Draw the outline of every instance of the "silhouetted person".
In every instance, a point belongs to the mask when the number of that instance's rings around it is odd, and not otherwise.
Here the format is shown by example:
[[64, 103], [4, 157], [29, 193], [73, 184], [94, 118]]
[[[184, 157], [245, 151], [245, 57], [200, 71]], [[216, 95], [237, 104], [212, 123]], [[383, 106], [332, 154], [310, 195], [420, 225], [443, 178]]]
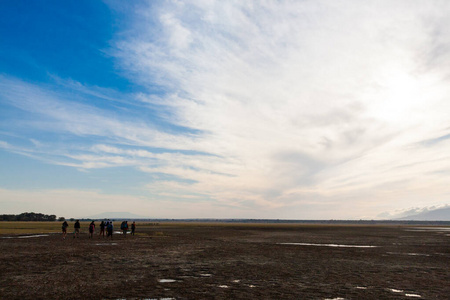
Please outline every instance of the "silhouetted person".
[[93, 235], [95, 231], [95, 225], [94, 221], [92, 221], [89, 226], [89, 238], [93, 238]]
[[64, 221], [62, 225], [63, 240], [64, 238], [65, 240], [67, 233], [67, 227], [69, 226], [67, 222], [68, 221]]
[[100, 224], [100, 231], [99, 235], [103, 235], [101, 236], [105, 237], [105, 229], [106, 225], [104, 221], [103, 220]]
[[80, 224], [79, 220], [77, 220], [74, 225], [74, 237], [73, 235], [74, 239], [76, 236], [78, 239], [79, 235], [80, 229]]
[[126, 234], [128, 230], [128, 226], [127, 221], [123, 221], [121, 224], [121, 229], [123, 232], [123, 234], [126, 238]]
[[113, 223], [110, 221], [108, 221], [107, 230], [107, 237], [111, 237], [112, 240], [113, 230]]
[[136, 225], [134, 221], [133, 222], [131, 226], [131, 235], [135, 236], [133, 235], [135, 235], [135, 231]]

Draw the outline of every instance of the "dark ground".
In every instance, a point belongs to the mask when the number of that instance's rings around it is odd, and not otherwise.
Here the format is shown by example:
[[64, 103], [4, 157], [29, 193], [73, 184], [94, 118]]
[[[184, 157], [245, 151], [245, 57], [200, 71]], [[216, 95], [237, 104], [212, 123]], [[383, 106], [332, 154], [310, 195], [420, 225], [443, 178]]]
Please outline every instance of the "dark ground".
[[[10, 238], [0, 238], [0, 299], [233, 299], [450, 299], [450, 231], [424, 230], [408, 227], [371, 226], [301, 225], [195, 225], [186, 225], [162, 225], [144, 229], [138, 227], [138, 236], [115, 235], [113, 241], [102, 239], [97, 236], [92, 241], [85, 232], [76, 240], [69, 234], [67, 240], [62, 240], [60, 234], [26, 239]], [[291, 242], [298, 243], [360, 245], [373, 245], [377, 248], [351, 248], [278, 244]], [[161, 282], [160, 279], [173, 279], [175, 282]]]

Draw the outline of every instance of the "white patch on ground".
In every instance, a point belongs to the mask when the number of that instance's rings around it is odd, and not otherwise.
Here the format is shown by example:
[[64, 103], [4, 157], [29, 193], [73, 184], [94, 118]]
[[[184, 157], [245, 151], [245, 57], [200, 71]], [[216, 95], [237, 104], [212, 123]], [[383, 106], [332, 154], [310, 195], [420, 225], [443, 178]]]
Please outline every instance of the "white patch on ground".
[[337, 297], [335, 298], [327, 298], [323, 300], [344, 300], [346, 299], [341, 297]]
[[239, 280], [234, 280], [231, 282], [235, 283], [239, 283], [241, 281]]
[[406, 297], [410, 297], [421, 298], [421, 295], [415, 294], [411, 294], [405, 293], [405, 294]]
[[437, 234], [443, 234], [443, 232], [446, 236], [450, 235], [447, 233], [450, 231], [450, 227], [414, 227], [410, 229], [404, 229], [404, 231], [423, 232], [433, 232]]
[[200, 276], [205, 277], [210, 277], [213, 275], [211, 274], [200, 274]]
[[220, 285], [217, 287], [224, 288], [229, 288], [229, 286], [225, 285]]
[[428, 257], [432, 255], [420, 253], [408, 253], [392, 252], [386, 252], [387, 254], [394, 255], [400, 255], [417, 256], [424, 256]]
[[367, 289], [367, 287], [357, 286], [354, 288], [359, 289], [363, 289], [363, 290]]
[[97, 243], [95, 244], [101, 246], [106, 245], [117, 245], [117, 243]]
[[363, 245], [351, 245], [333, 244], [322, 244], [304, 243], [279, 243], [277, 244], [286, 245], [291, 245], [310, 246], [331, 247], [353, 248], [374, 248], [379, 246]]
[[254, 285], [248, 285], [248, 287], [253, 288], [257, 287]]
[[30, 238], [41, 237], [50, 236], [47, 234], [42, 234], [40, 235], [33, 235], [25, 236], [11, 237], [12, 238], [17, 238], [21, 239]]
[[172, 279], [159, 279], [158, 282], [163, 283], [172, 283], [177, 281], [173, 279]]
[[390, 289], [390, 287], [388, 290], [395, 293], [403, 293], [403, 290], [394, 289]]
[[415, 227], [415, 229], [417, 229], [425, 231], [450, 231], [450, 227]]

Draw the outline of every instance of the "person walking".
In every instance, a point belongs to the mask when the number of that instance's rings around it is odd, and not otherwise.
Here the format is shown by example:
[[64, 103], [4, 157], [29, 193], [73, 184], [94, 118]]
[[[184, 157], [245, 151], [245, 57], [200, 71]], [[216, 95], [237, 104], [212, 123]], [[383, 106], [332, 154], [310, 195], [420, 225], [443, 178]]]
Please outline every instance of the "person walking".
[[79, 220], [77, 220], [74, 225], [74, 234], [73, 238], [77, 237], [78, 239], [79, 235], [80, 229], [80, 224]]
[[135, 235], [135, 231], [136, 225], [134, 221], [133, 222], [131, 226], [131, 235], [135, 236], [133, 235]]
[[89, 238], [93, 238], [93, 235], [95, 231], [95, 225], [94, 221], [92, 221], [89, 226]]
[[99, 235], [104, 237], [103, 238], [105, 237], [105, 229], [106, 225], [104, 221], [103, 220], [100, 224], [100, 231]]
[[69, 226], [67, 222], [68, 221], [64, 221], [62, 225], [62, 229], [63, 239], [65, 239], [67, 234], [67, 227]]
[[107, 237], [111, 237], [112, 240], [113, 232], [113, 223], [110, 221], [106, 222], [108, 223], [107, 228]]
[[123, 231], [123, 235], [125, 236], [126, 239], [126, 235], [128, 230], [128, 226], [127, 221], [123, 221], [121, 224], [121, 230]]

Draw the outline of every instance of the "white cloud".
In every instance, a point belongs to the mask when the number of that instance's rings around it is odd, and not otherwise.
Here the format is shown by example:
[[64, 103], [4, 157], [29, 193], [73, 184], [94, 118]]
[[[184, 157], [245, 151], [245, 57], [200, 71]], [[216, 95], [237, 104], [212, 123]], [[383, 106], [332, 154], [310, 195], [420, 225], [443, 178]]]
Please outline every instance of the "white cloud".
[[[302, 198], [300, 190], [309, 190], [335, 197], [346, 195], [350, 198], [367, 196], [366, 190], [375, 195], [370, 200], [381, 204], [403, 205], [409, 193], [386, 200], [382, 186], [389, 183], [392, 189], [416, 190], [421, 185], [416, 176], [423, 175], [429, 187], [435, 186], [441, 195], [448, 190], [440, 181], [448, 182], [449, 178], [440, 179], [432, 172], [448, 164], [448, 142], [433, 148], [413, 147], [414, 143], [447, 133], [449, 125], [448, 70], [438, 67], [423, 69], [433, 48], [448, 44], [445, 26], [450, 6], [444, 2], [417, 2], [413, 5], [407, 1], [373, 3], [308, 1], [297, 2], [283, 1], [258, 3], [193, 1], [185, 5], [175, 1], [151, 8], [165, 19], [170, 12], [170, 22], [163, 20], [157, 27], [147, 26], [146, 18], [137, 18], [134, 27], [149, 30], [118, 43], [118, 54], [138, 82], [145, 84], [156, 79], [171, 92], [166, 98], [156, 100], [172, 107], [177, 124], [203, 130], [205, 134], [198, 144], [200, 150], [235, 159], [236, 167], [232, 175], [219, 184], [229, 188], [244, 201], [249, 200], [281, 204], [287, 196]], [[165, 33], [164, 38], [153, 38], [158, 30]], [[181, 176], [192, 171], [171, 170]], [[250, 190], [251, 197], [241, 195], [242, 190]], [[191, 175], [202, 183], [201, 175]], [[268, 197], [275, 189], [277, 197]], [[215, 197], [225, 197], [221, 190]], [[348, 200], [358, 207], [358, 200]], [[432, 162], [438, 156], [439, 163]], [[427, 202], [426, 198], [415, 201]]]

